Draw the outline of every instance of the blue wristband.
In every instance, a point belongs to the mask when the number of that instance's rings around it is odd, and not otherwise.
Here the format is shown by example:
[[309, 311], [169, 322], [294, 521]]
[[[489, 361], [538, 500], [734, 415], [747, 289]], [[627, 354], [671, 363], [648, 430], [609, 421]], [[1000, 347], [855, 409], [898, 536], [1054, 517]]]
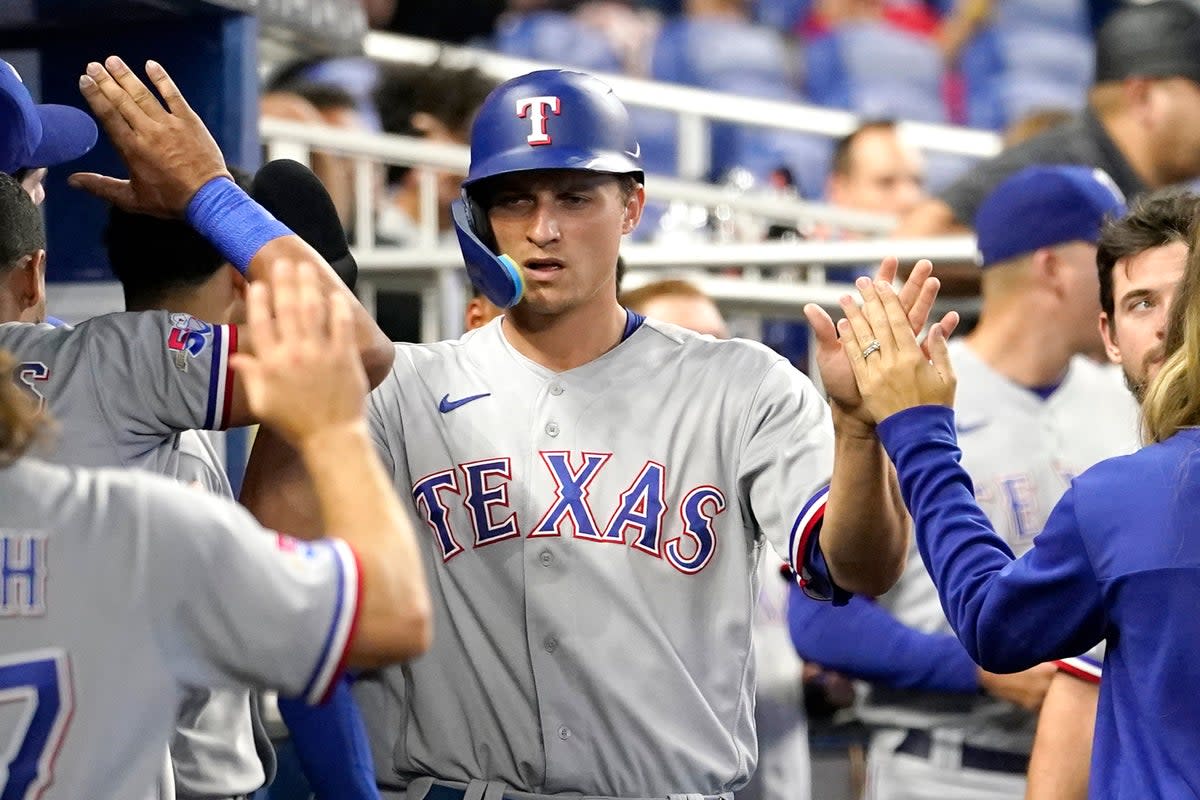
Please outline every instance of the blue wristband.
[[242, 189], [226, 177], [216, 177], [200, 188], [189, 202], [186, 211], [186, 219], [193, 228], [210, 242], [237, 269], [245, 275], [254, 256], [261, 248], [274, 239], [293, 234], [291, 230], [276, 219]]

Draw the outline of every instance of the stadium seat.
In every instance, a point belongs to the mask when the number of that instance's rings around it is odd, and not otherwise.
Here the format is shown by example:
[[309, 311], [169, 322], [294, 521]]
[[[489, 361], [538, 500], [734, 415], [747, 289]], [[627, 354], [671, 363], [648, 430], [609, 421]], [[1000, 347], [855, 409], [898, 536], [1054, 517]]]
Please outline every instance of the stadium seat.
[[651, 74], [654, 79], [731, 92], [734, 84], [742, 86], [750, 84], [791, 87], [794, 83], [787, 45], [780, 33], [767, 27], [737, 20], [708, 18], [690, 19], [683, 18], [671, 21], [664, 25], [655, 44], [651, 62]]
[[849, 109], [868, 117], [891, 117], [930, 122], [947, 122], [947, 113], [942, 93], [944, 72], [941, 54], [933, 40], [885, 23], [872, 21], [847, 23], [809, 41], [804, 54], [807, 96], [816, 104]]
[[618, 73], [622, 71], [620, 59], [602, 34], [579, 22], [569, 14], [551, 11], [543, 11], [523, 14], [504, 15], [493, 38], [493, 48], [504, 54], [548, 62], [590, 71]]
[[[764, 26], [728, 19], [679, 19], [665, 25], [656, 43], [651, 62], [651, 74], [654, 79], [690, 85], [744, 96], [799, 101], [800, 97], [794, 88], [788, 47], [778, 32]], [[712, 125], [710, 132], [711, 145], [710, 178], [718, 179], [733, 166], [748, 166], [760, 180], [773, 169], [786, 165], [779, 160], [788, 152], [793, 160], [803, 160], [798, 154], [804, 147], [795, 143], [798, 136], [759, 128], [720, 123]], [[648, 140], [651, 150], [661, 146]]]
[[785, 33], [791, 33], [807, 17], [811, 10], [814, 0], [754, 0], [754, 17], [759, 23], [770, 26]]
[[976, 35], [963, 50], [960, 66], [967, 92], [967, 122], [970, 126], [999, 130], [1033, 111], [1049, 109], [1077, 110], [1083, 106], [1093, 75], [1094, 46], [1090, 35], [1086, 4], [1080, 0], [1013, 0], [997, 5], [991, 24]]

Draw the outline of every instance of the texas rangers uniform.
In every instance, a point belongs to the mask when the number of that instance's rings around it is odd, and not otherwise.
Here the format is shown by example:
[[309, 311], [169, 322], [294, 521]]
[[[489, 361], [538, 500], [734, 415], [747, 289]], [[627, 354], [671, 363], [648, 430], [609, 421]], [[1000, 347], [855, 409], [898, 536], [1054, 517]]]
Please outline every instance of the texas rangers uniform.
[[[982, 362], [962, 339], [950, 343], [950, 354], [957, 377], [956, 420], [963, 466], [972, 479], [978, 503], [1007, 544], [1018, 555], [1031, 547], [1047, 516], [1074, 477], [1098, 461], [1137, 449], [1137, 407], [1115, 371], [1078, 356], [1072, 359], [1065, 379], [1045, 397], [1009, 381]], [[878, 798], [944, 797], [947, 790], [965, 791], [967, 797], [1021, 797], [1025, 771], [1020, 766], [1031, 747], [1037, 718], [1009, 703], [983, 695], [933, 693], [890, 689], [874, 684], [859, 709], [862, 719], [878, 729], [870, 749], [870, 796]], [[914, 544], [904, 574], [895, 587], [878, 600], [903, 623], [924, 632], [952, 632], [934, 587]], [[968, 769], [960, 766], [965, 747], [993, 768]]]
[[432, 780], [472, 793], [577, 793], [613, 797], [726, 794], [744, 784], [756, 761], [751, 620], [759, 587], [757, 564], [765, 541], [812, 582], [821, 574], [815, 536], [832, 467], [833, 437], [829, 408], [807, 378], [766, 347], [742, 340], [717, 341], [675, 326], [631, 316], [623, 343], [588, 364], [557, 374], [516, 353], [502, 333], [502, 317], [454, 342], [398, 346], [393, 371], [369, 398], [368, 424], [398, 489], [414, 499], [438, 632], [430, 652], [410, 664], [359, 680], [354, 687], [373, 742], [381, 786], [422, 797]]
[[6, 504], [0, 535], [0, 693], [0, 745], [8, 755], [2, 786], [4, 798], [70, 800], [86, 797], [144, 797], [161, 771], [164, 748], [184, 685], [268, 685], [318, 701], [339, 671], [357, 609], [357, 565], [347, 545], [332, 539], [306, 545], [265, 532], [243, 509], [148, 474], [75, 470], [26, 459], [0, 472], [0, 496], [20, 500]]
[[[193, 428], [220, 429], [226, 424], [232, 390], [227, 356], [236, 350], [236, 327], [206, 324], [185, 314], [154, 311], [104, 315], [69, 329], [17, 323], [0, 325], [0, 346], [14, 353], [19, 363], [16, 379], [45, 403], [56, 425], [50, 459], [59, 463], [96, 467], [123, 466], [145, 469], [232, 499], [232, 491], [212, 445]], [[250, 793], [264, 784], [267, 774], [260, 752], [255, 746], [250, 694], [244, 689], [196, 689], [189, 694], [181, 710], [179, 734], [172, 743], [176, 793], [183, 797], [229, 797]]]

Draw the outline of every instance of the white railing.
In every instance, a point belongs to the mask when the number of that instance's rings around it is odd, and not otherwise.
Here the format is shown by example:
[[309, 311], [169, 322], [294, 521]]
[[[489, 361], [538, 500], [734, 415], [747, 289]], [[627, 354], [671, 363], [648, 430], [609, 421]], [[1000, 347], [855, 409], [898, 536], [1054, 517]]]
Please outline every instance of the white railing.
[[[436, 178], [432, 170], [421, 173], [417, 245], [401, 247], [375, 245], [375, 169], [378, 164], [427, 167], [462, 174], [467, 171], [468, 148], [407, 137], [359, 132], [265, 118], [260, 125], [269, 158], [291, 157], [307, 164], [312, 148], [355, 158], [355, 256], [360, 266], [360, 298], [373, 310], [375, 292], [381, 288], [404, 288], [422, 293], [422, 339], [430, 340], [459, 334], [465, 297], [458, 276], [463, 261], [457, 247], [439, 243]], [[754, 243], [626, 244], [621, 250], [630, 270], [656, 273], [709, 270], [736, 267], [749, 268], [745, 279], [733, 280], [693, 275], [721, 305], [798, 317], [804, 304], [813, 302], [833, 309], [850, 286], [825, 282], [824, 266], [872, 264], [889, 255], [910, 263], [922, 257], [940, 261], [971, 261], [977, 254], [972, 236], [926, 239], [859, 239], [851, 241], [781, 241]], [[844, 230], [876, 235], [888, 232], [895, 221], [890, 217], [851, 211], [760, 191], [739, 194], [722, 187], [650, 175], [647, 179], [650, 196], [797, 224], [821, 223]], [[803, 281], [756, 279], [758, 268], [792, 268], [807, 267]]]
[[[745, 97], [615, 74], [598, 74], [626, 104], [674, 112], [679, 116], [679, 162], [681, 175], [692, 178], [703, 176], [708, 170], [708, 123], [716, 121], [771, 128], [838, 138], [852, 132], [862, 119], [850, 112], [798, 103]], [[439, 59], [456, 66], [475, 66], [487, 75], [503, 80], [532, 70], [558, 66], [477, 49], [451, 46], [422, 39], [371, 31], [364, 40], [364, 50], [368, 57], [381, 62], [411, 65], [430, 65]], [[901, 122], [901, 129], [907, 140], [926, 151], [981, 158], [996, 155], [1003, 145], [995, 133], [952, 126], [915, 122]]]

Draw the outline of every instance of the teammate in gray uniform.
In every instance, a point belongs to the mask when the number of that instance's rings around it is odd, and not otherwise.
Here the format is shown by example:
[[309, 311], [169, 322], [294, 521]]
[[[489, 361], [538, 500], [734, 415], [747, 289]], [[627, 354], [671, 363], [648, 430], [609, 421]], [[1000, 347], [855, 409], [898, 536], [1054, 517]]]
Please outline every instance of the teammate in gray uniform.
[[[717, 341], [668, 324], [644, 320], [617, 305], [614, 279], [620, 241], [638, 224], [644, 200], [639, 152], [625, 109], [606, 85], [579, 72], [545, 71], [517, 77], [494, 90], [476, 117], [464, 206], [455, 207], [463, 253], [505, 315], [453, 342], [397, 346], [393, 372], [369, 399], [370, 429], [396, 484], [424, 524], [423, 548], [440, 633], [428, 655], [408, 666], [361, 677], [354, 688], [371, 734], [381, 787], [410, 799], [578, 794], [599, 797], [729, 796], [754, 769], [752, 618], [761, 550], [769, 542], [815, 593], [882, 592], [899, 572], [907, 549], [907, 524], [872, 428], [861, 425], [850, 370], [827, 314], [809, 308], [820, 335], [823, 374], [834, 412], [804, 375], [766, 347], [742, 340]], [[290, 528], [313, 519], [296, 468], [257, 450], [253, 510], [265, 524]], [[903, 292], [915, 326], [922, 327], [937, 291], [924, 261]], [[897, 264], [890, 259], [882, 271], [890, 280]]]
[[[159, 309], [185, 313], [214, 324], [244, 324], [246, 280], [214, 247], [182, 221], [132, 214], [113, 208], [104, 238], [111, 268], [123, 287], [126, 311], [137, 312]], [[179, 710], [176, 732], [171, 744], [173, 796], [184, 798], [229, 798], [249, 795], [272, 780], [275, 764], [274, 751], [257, 712], [258, 699], [245, 689], [190, 688]], [[195, 486], [231, 500], [235, 499], [223, 463], [208, 432], [189, 430], [177, 434], [178, 465], [173, 477], [186, 485]], [[239, 177], [238, 184], [248, 189], [249, 181]]]
[[[1105, 226], [1098, 245], [1101, 309], [1099, 324], [1108, 358], [1124, 372], [1127, 386], [1139, 400], [1163, 362], [1168, 312], [1185, 272], [1193, 227], [1200, 209], [1200, 196], [1175, 190], [1147, 196], [1134, 203], [1128, 215]], [[1087, 796], [1091, 753], [1105, 648], [1103, 642], [1089, 653], [1057, 662], [1060, 671], [1053, 678], [1040, 713], [1030, 763], [1026, 800], [1082, 800]]]
[[[254, 421], [241, 389], [228, 368], [232, 353], [250, 351], [250, 343], [236, 326], [206, 323], [182, 312], [155, 311], [104, 315], [70, 329], [15, 323], [0, 325], [0, 343], [19, 359], [17, 380], [55, 415], [60, 432], [54, 460], [86, 466], [138, 466], [166, 476], [179, 473], [178, 432], [195, 429], [217, 430]], [[232, 248], [249, 281], [260, 277], [273, 259], [286, 258], [317, 263], [328, 290], [353, 297], [313, 249], [274, 220], [230, 181], [223, 159], [211, 137], [161, 67], [150, 68], [156, 85], [170, 107], [165, 109], [123, 63], [113, 57], [106, 67], [92, 63], [82, 91], [130, 169], [130, 182], [90, 174], [72, 176], [72, 182], [132, 212], [177, 217], [206, 190], [218, 184], [237, 208], [224, 215], [234, 230], [209, 222], [205, 235], [220, 249]], [[358, 339], [369, 376], [377, 382], [391, 362], [391, 347], [364, 309], [353, 301]], [[237, 229], [238, 212], [244, 215], [255, 228]]]
[[[980, 506], [1015, 553], [1029, 550], [1047, 515], [1073, 477], [1100, 460], [1137, 449], [1137, 409], [1115, 373], [1080, 354], [1095, 351], [1100, 340], [1093, 324], [1099, 309], [1095, 263], [1096, 243], [1104, 218], [1122, 215], [1125, 206], [1107, 176], [1085, 167], [1031, 167], [1002, 182], [981, 207], [976, 223], [983, 260], [983, 304], [979, 326], [966, 337], [949, 343], [949, 354], [958, 377], [957, 422], [963, 465], [972, 478]], [[875, 728], [868, 757], [868, 796], [880, 800], [929, 800], [933, 798], [1020, 799], [1035, 719], [1028, 709], [1037, 707], [1054, 671], [1048, 664], [1013, 676], [981, 673], [981, 686], [988, 694], [950, 694], [872, 685], [860, 709], [860, 718]], [[901, 582], [877, 601], [905, 625], [927, 633], [952, 633], [931, 580], [914, 546]]]
[[[188, 431], [197, 428], [217, 429], [253, 420], [229, 369], [229, 358], [237, 349], [237, 327], [203, 322], [185, 311], [112, 314], [91, 320], [71, 330], [28, 325], [0, 325], [0, 342], [17, 353], [20, 362], [16, 376], [56, 417], [60, 431], [52, 457], [57, 462], [95, 466], [139, 466], [164, 475], [191, 480], [190, 469], [214, 457], [205, 444]], [[177, 215], [225, 167], [215, 144], [162, 71], [156, 81], [171, 107], [165, 110], [120, 62], [110, 60], [112, 74], [95, 64], [85, 92], [129, 166], [133, 181], [127, 184], [87, 175], [80, 182], [128, 208]], [[263, 783], [266, 773], [248, 726], [242, 725], [241, 741], [230, 741], [227, 733], [214, 733], [206, 740], [189, 738], [182, 764], [180, 790], [211, 796], [247, 793]], [[326, 285], [344, 293], [340, 282], [314, 251], [285, 229], [269, 229], [270, 218], [258, 208], [257, 222], [271, 237], [258, 239], [261, 247], [248, 253], [237, 240], [242, 236], [253, 242], [254, 225], [230, 231], [250, 279], [255, 278], [271, 256], [305, 258], [321, 264]], [[355, 303], [359, 334], [368, 363], [375, 343], [374, 379], [378, 380], [391, 357], [390, 347], [367, 314]], [[250, 712], [245, 691], [229, 695], [237, 700], [236, 718], [208, 719], [217, 726], [244, 720]], [[217, 470], [202, 466], [203, 473], [228, 495], [228, 484]], [[208, 704], [204, 714], [221, 713], [221, 708]], [[230, 184], [237, 200], [250, 201]], [[169, 270], [170, 258], [159, 266]]]
[[[343, 538], [304, 543], [264, 530], [240, 507], [145, 473], [62, 468], [21, 456], [41, 424], [41, 412], [13, 383], [0, 383], [0, 496], [5, 497], [5, 516], [0, 528], [0, 689], [14, 712], [0, 716], [0, 739], [7, 754], [0, 792], [6, 798], [60, 800], [142, 797], [156, 779], [176, 708], [186, 685], [263, 686], [319, 701], [347, 663], [371, 666], [418, 655], [429, 642], [429, 602], [413, 530], [370, 444], [362, 415], [367, 383], [355, 349], [353, 315], [344, 296], [325, 300], [315, 268], [282, 265], [274, 282], [273, 305], [260, 285], [251, 297], [251, 327], [259, 348], [255, 357], [241, 355], [238, 367], [254, 412], [298, 448], [319, 488], [324, 523]], [[0, 370], [12, 368], [11, 356], [0, 353]]]

